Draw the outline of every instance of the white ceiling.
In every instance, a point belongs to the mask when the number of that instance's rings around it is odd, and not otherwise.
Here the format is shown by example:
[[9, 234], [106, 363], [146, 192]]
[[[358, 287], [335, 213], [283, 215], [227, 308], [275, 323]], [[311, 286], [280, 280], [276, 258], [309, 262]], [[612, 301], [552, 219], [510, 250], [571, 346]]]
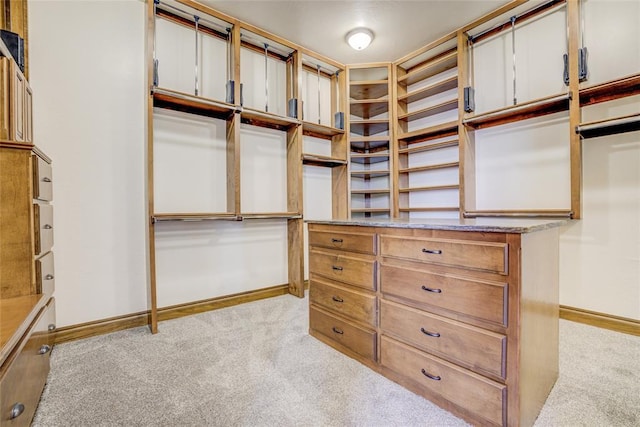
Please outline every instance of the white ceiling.
[[[327, 0], [322, 1], [294, 0], [283, 1], [277, 0], [199, 0], [203, 4], [291, 41], [344, 64], [364, 63], [396, 60], [438, 38], [509, 2], [505, 0], [421, 0], [403, 1], [389, 0], [385, 1]], [[363, 51], [355, 51], [346, 44], [345, 35], [349, 30], [363, 26], [371, 29], [376, 37], [371, 45]]]

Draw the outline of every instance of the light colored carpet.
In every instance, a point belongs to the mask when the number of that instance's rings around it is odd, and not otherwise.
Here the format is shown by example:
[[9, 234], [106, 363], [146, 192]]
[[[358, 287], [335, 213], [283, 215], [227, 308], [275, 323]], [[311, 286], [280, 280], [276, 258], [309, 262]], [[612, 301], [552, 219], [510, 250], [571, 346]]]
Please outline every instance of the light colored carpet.
[[[160, 323], [160, 334], [151, 335], [146, 328], [138, 328], [55, 346], [51, 360], [52, 368], [33, 426], [462, 426], [466, 423], [309, 336], [307, 299], [283, 296]], [[561, 376], [537, 421], [536, 426], [640, 426], [640, 338], [561, 321]]]

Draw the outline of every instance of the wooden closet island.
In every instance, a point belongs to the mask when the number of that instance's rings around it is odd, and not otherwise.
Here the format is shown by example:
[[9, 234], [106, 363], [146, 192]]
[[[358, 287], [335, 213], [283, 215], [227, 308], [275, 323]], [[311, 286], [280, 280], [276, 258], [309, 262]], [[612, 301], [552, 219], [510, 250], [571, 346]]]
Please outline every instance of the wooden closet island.
[[542, 220], [481, 218], [420, 220], [384, 219], [309, 221], [309, 331], [311, 335], [416, 393], [474, 424], [489, 425], [527, 426], [533, 424], [558, 376], [559, 229], [567, 220]]

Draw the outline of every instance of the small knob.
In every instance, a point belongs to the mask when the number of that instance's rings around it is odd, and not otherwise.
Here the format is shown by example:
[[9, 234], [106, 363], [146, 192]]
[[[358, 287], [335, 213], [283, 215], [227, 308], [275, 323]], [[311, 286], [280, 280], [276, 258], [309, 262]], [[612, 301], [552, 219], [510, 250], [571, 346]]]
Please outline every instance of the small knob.
[[14, 419], [21, 415], [24, 412], [25, 408], [24, 404], [23, 404], [19, 402], [13, 405], [10, 412], [10, 419]]
[[51, 181], [51, 179], [47, 177], [43, 177], [42, 181], [48, 183], [52, 182]]
[[54, 324], [49, 324], [48, 327], [48, 331], [51, 332], [55, 331], [56, 327], [56, 325]]
[[50, 280], [54, 279], [54, 276], [52, 274], [48, 274], [45, 276], [45, 280]]
[[46, 224], [42, 227], [45, 229], [51, 229], [53, 228], [50, 224]]
[[43, 355], [47, 353], [51, 350], [51, 346], [45, 344], [41, 346], [38, 353], [41, 355]]

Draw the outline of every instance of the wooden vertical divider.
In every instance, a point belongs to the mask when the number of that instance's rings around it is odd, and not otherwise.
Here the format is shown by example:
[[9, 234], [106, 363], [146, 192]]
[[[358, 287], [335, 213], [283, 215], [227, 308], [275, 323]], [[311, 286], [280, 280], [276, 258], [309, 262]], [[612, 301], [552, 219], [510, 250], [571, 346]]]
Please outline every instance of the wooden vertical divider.
[[[241, 210], [241, 195], [240, 143], [241, 119], [240, 114], [236, 113], [227, 120], [227, 158], [226, 162], [227, 174], [227, 212], [240, 216]], [[234, 105], [240, 105], [241, 96], [240, 81], [240, 56], [241, 48], [240, 25], [234, 24], [232, 28], [231, 36], [232, 64], [231, 65], [232, 75], [229, 77], [235, 82], [234, 87]]]
[[401, 212], [399, 208], [409, 208], [410, 193], [400, 193], [400, 188], [409, 188], [409, 182], [408, 174], [399, 174], [400, 169], [408, 168], [408, 159], [409, 155], [406, 153], [399, 154], [399, 148], [407, 148], [408, 144], [404, 141], [399, 141], [399, 135], [406, 133], [408, 129], [408, 121], [398, 121], [398, 116], [408, 112], [406, 100], [398, 101], [399, 97], [407, 94], [407, 84], [397, 82], [403, 76], [407, 74], [406, 70], [397, 64], [393, 64], [395, 93], [393, 93], [394, 105], [394, 116], [393, 120], [395, 132], [394, 134], [393, 155], [394, 160], [393, 187], [397, 197], [394, 206], [393, 217], [410, 218], [410, 212]]
[[[333, 219], [344, 219], [348, 217], [349, 193], [348, 164], [335, 167], [331, 170], [332, 177], [332, 215]], [[331, 80], [332, 90], [332, 114], [339, 112], [344, 112], [346, 122], [347, 108], [346, 71], [342, 70], [339, 74], [333, 76]], [[345, 125], [345, 133], [332, 137], [331, 146], [331, 156], [335, 158], [348, 159], [349, 154], [347, 136], [346, 123], [342, 123]], [[335, 122], [332, 117], [334, 128]]]
[[394, 63], [387, 64], [388, 70], [389, 90], [388, 88], [389, 134], [389, 168], [390, 172], [389, 183], [390, 189], [389, 196], [390, 218], [399, 218], [398, 166], [398, 147], [396, 127], [398, 114], [398, 88], [396, 72], [398, 68]]
[[458, 132], [459, 164], [459, 214], [462, 219], [466, 210], [475, 210], [476, 206], [475, 163], [475, 142], [473, 129], [467, 128], [463, 123], [465, 116], [464, 88], [466, 87], [470, 77], [468, 72], [470, 57], [468, 47], [468, 35], [464, 32], [460, 30], [457, 34], [457, 59], [458, 81]]
[[567, 0], [568, 32], [569, 88], [571, 95], [569, 106], [569, 114], [570, 167], [571, 193], [571, 203], [572, 219], [581, 219], [582, 202], [581, 199], [582, 177], [582, 143], [580, 135], [575, 132], [576, 127], [581, 123], [581, 115], [579, 89], [579, 64], [578, 53], [579, 47], [580, 5], [578, 0]]

